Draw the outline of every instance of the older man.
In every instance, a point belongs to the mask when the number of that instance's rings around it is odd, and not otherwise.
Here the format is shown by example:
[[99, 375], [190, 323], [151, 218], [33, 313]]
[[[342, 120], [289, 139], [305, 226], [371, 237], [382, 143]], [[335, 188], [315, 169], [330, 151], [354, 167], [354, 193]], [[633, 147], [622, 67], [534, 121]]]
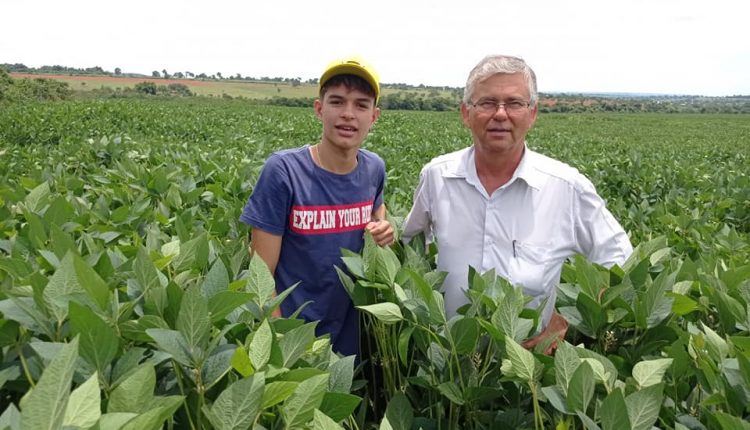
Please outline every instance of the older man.
[[[536, 307], [547, 299], [542, 316], [542, 332], [524, 344], [531, 347], [551, 336], [563, 337], [568, 324], [554, 309], [557, 288], [564, 259], [580, 253], [592, 261], [605, 266], [623, 263], [633, 251], [628, 236], [606, 207], [591, 182], [574, 168], [528, 149], [525, 138], [537, 118], [537, 88], [535, 73], [522, 59], [508, 56], [487, 56], [471, 71], [465, 89], [461, 112], [465, 126], [471, 130], [473, 146], [435, 158], [423, 168], [411, 211], [405, 221], [403, 236], [406, 240], [424, 231], [429, 240], [436, 240], [439, 248], [438, 269], [449, 272], [444, 284], [446, 310], [450, 316], [468, 301], [465, 295], [469, 265], [482, 272], [492, 269], [514, 284], [523, 286], [525, 293], [535, 298], [528, 306]], [[552, 341], [547, 353], [556, 345]]]

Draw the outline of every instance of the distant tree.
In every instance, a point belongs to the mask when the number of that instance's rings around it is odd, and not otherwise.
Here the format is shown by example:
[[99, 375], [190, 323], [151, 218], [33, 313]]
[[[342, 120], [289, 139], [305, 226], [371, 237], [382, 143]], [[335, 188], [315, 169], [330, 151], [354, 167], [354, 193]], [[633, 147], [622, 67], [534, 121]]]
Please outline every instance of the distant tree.
[[201, 74], [197, 75], [197, 78], [202, 79], [206, 79], [209, 77], [204, 73], [199, 73]]
[[120, 68], [118, 67], [117, 66], [114, 70], [115, 75], [121, 75], [122, 72]]
[[159, 78], [161, 77], [160, 73], [157, 71], [153, 71], [152, 73], [152, 77]]
[[167, 71], [168, 70], [164, 69], [162, 71], [163, 77], [164, 79], [168, 79], [170, 76]]
[[186, 71], [185, 74], [188, 78], [194, 78], [195, 76], [192, 72], [188, 71]]
[[177, 72], [172, 76], [177, 79], [182, 79], [184, 78], [184, 74], [181, 72]]
[[[135, 84], [135, 90], [140, 93], [150, 95], [156, 95], [157, 91], [157, 87], [155, 83], [151, 82], [144, 82], [146, 81]], [[157, 73], [159, 72], [154, 72]]]
[[217, 72], [216, 77], [217, 75], [218, 79], [223, 79], [223, 77], [221, 73], [222, 72]]

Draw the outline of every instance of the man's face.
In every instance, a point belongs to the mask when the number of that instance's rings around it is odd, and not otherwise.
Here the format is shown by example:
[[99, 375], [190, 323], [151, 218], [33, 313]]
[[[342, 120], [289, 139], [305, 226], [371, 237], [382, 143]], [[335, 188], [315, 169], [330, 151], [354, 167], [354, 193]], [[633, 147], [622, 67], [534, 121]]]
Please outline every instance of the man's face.
[[375, 99], [357, 90], [350, 89], [342, 84], [328, 89], [323, 98], [315, 101], [314, 108], [317, 116], [323, 124], [323, 135], [322, 140], [326, 143], [343, 150], [352, 149], [358, 149], [365, 138], [370, 128], [378, 118], [380, 111], [375, 105]]
[[[462, 104], [461, 111], [464, 124], [471, 130], [477, 153], [481, 156], [489, 156], [500, 155], [507, 156], [520, 155], [523, 150], [525, 136], [535, 122], [538, 107], [525, 107], [519, 110], [508, 111], [504, 106], [499, 108], [494, 112], [484, 112], [470, 105]], [[473, 93], [471, 102], [475, 104], [485, 101], [492, 101], [502, 103], [508, 103], [516, 101], [526, 104], [530, 101], [529, 89], [521, 73], [514, 74], [496, 74], [477, 84]]]

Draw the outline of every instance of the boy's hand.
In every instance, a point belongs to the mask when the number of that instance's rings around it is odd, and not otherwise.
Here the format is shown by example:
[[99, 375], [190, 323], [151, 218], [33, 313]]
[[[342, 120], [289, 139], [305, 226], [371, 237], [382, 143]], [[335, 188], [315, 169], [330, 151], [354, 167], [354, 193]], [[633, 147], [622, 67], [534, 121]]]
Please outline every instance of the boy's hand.
[[522, 346], [527, 349], [533, 349], [538, 344], [543, 343], [549, 338], [551, 341], [544, 351], [544, 355], [551, 355], [556, 348], [559, 341], [564, 339], [568, 328], [568, 322], [558, 313], [554, 311], [548, 325], [547, 325], [543, 331], [536, 336], [523, 342]]
[[394, 231], [392, 226], [387, 220], [383, 219], [383, 220], [372, 221], [367, 224], [366, 229], [368, 231], [372, 234], [374, 241], [380, 246], [386, 246], [392, 244], [394, 240]]

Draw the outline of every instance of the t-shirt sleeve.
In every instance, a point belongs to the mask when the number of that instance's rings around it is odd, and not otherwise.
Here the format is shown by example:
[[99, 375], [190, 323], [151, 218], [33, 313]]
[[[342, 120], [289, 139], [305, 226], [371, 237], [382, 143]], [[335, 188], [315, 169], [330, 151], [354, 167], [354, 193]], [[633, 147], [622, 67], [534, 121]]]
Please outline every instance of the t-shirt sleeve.
[[286, 229], [292, 199], [290, 182], [288, 172], [280, 157], [276, 155], [271, 155], [266, 162], [252, 193], [240, 217], [240, 221], [254, 227], [276, 235], [283, 235]]

